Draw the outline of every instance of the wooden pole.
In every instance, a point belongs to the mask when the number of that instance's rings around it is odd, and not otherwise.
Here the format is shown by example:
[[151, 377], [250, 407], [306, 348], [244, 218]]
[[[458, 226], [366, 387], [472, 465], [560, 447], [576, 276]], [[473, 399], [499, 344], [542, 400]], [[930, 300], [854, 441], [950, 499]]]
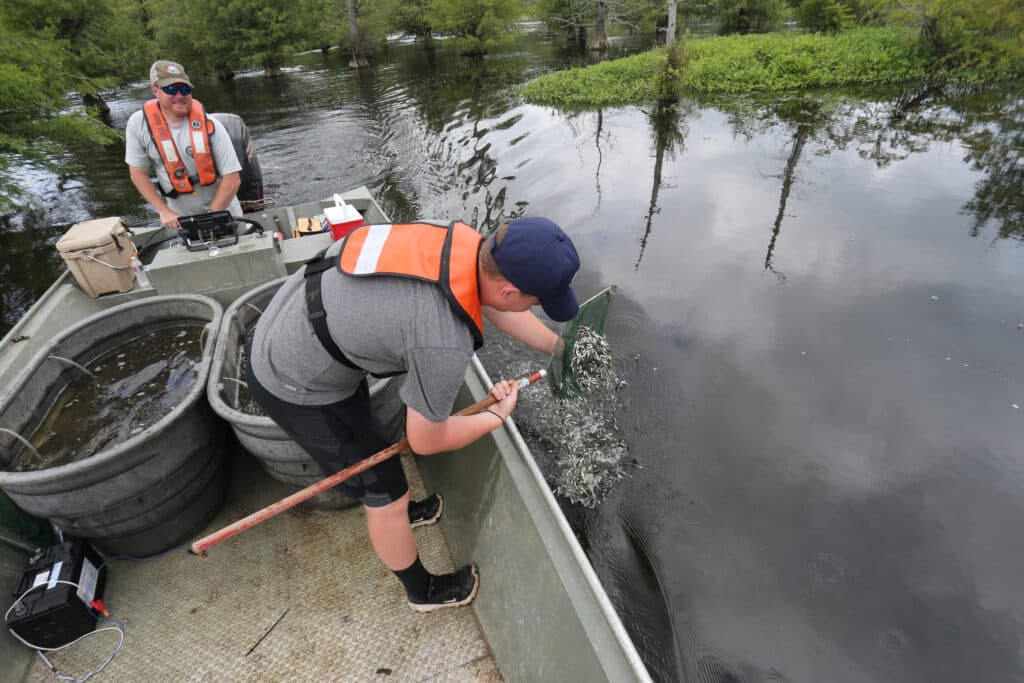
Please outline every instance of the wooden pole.
[[[308, 499], [321, 493], [401, 452], [408, 446], [408, 439], [403, 440], [380, 451], [357, 463], [313, 484], [238, 521], [195, 541], [190, 547], [190, 553], [205, 557], [207, 549], [224, 541]], [[498, 401], [489, 393], [484, 399], [456, 413], [456, 415], [471, 415], [482, 411]], [[522, 389], [546, 377], [546, 370], [539, 370], [528, 377], [515, 381]]]

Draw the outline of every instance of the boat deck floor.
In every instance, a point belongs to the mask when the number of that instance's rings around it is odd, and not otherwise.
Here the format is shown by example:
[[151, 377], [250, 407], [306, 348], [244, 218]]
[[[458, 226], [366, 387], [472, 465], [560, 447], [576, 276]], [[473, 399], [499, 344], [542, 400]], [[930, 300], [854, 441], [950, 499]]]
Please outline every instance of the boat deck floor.
[[[211, 549], [206, 559], [181, 551], [143, 562], [111, 561], [104, 598], [111, 615], [125, 622], [125, 642], [116, 656], [94, 680], [223, 681], [501, 681], [500, 676], [472, 608], [453, 608], [420, 615], [407, 608], [402, 587], [372, 552], [361, 506], [341, 511], [310, 509], [300, 505]], [[254, 460], [235, 445], [232, 482], [224, 507], [203, 533], [209, 533], [291, 493], [293, 489], [268, 477]], [[117, 632], [103, 632], [50, 657], [62, 673], [80, 677], [99, 666], [117, 644]], [[423, 563], [434, 572], [454, 569], [444, 537], [442, 524], [415, 529]], [[402, 456], [414, 499], [425, 495], [418, 472], [410, 456]], [[55, 680], [54, 674], [37, 659], [24, 680], [41, 683]]]

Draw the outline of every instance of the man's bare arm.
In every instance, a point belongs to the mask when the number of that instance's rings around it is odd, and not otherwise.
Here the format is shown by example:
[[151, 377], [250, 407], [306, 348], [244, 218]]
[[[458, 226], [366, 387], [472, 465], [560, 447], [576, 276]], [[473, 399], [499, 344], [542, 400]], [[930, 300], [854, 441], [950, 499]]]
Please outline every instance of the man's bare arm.
[[547, 327], [537, 316], [530, 311], [515, 312], [501, 311], [486, 306], [482, 309], [484, 314], [497, 328], [523, 343], [545, 354], [551, 354], [558, 339], [558, 335]]
[[178, 220], [178, 214], [169, 208], [150, 177], [148, 168], [142, 168], [134, 166], [129, 166], [131, 181], [145, 201], [156, 209], [160, 217], [161, 224], [165, 227], [175, 228], [180, 227]]
[[235, 172], [221, 176], [217, 191], [209, 206], [209, 211], [217, 211], [225, 209], [236, 195], [241, 183], [240, 172]]

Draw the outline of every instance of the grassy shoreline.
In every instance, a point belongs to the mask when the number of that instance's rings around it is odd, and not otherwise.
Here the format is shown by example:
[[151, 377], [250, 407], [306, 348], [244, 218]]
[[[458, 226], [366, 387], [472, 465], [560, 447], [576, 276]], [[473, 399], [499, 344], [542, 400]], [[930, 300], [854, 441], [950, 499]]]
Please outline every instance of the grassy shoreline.
[[[920, 49], [916, 32], [904, 27], [891, 26], [882, 28], [858, 28], [832, 35], [780, 33], [690, 39], [686, 44], [686, 65], [683, 70], [683, 93], [735, 93], [788, 90], [846, 85], [886, 84], [934, 78], [984, 80], [975, 72], [946, 70]], [[522, 93], [531, 103], [571, 107], [602, 107], [652, 102], [655, 98], [653, 73], [665, 50], [655, 49], [648, 52], [600, 64], [547, 74], [525, 85]]]

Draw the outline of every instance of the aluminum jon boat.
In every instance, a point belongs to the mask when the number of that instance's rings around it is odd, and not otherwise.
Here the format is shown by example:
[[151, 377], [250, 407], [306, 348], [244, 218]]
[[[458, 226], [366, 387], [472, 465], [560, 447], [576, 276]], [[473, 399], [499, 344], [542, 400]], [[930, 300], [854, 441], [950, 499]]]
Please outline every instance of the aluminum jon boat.
[[[414, 498], [435, 490], [446, 497], [442, 522], [415, 530], [425, 566], [441, 572], [471, 561], [478, 564], [482, 579], [479, 595], [470, 607], [419, 614], [407, 609], [401, 587], [377, 559], [370, 546], [361, 507], [326, 511], [301, 505], [211, 549], [207, 559], [176, 551], [146, 562], [109, 561], [105, 605], [126, 624], [123, 645], [95, 680], [333, 680], [640, 681], [651, 679], [515, 425], [510, 419], [505, 427], [460, 451], [429, 457], [402, 456]], [[158, 244], [169, 233], [161, 228], [136, 229], [131, 237], [142, 253], [151, 285], [90, 299], [66, 270], [0, 342], [0, 387], [8, 386], [46, 341], [87, 317], [119, 304], [163, 294], [200, 294], [214, 298], [225, 308], [243, 294], [293, 271], [332, 241], [329, 233], [280, 240], [274, 233], [289, 233], [305, 218], [314, 220], [335, 203], [333, 199], [245, 214], [265, 231], [238, 236], [238, 243], [193, 251], [174, 241]], [[229, 523], [295, 490], [265, 474], [256, 460], [235, 444], [229, 444], [231, 479], [223, 508], [194, 538]], [[79, 676], [98, 668], [118, 644], [116, 635], [102, 632], [50, 657], [63, 674]], [[0, 676], [4, 680], [49, 681], [54, 674], [5, 631], [0, 638]], [[366, 187], [339, 193], [369, 224], [390, 222]], [[10, 595], [26, 552], [0, 540], [0, 589]], [[491, 382], [476, 357], [466, 374], [457, 409], [483, 398]]]

